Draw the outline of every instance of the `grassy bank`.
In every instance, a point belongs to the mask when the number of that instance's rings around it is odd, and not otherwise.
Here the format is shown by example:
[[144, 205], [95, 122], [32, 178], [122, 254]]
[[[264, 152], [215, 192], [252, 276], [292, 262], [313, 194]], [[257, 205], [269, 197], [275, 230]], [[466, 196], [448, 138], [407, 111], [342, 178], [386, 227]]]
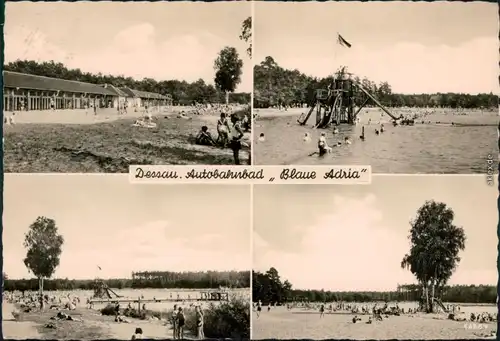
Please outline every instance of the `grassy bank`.
[[[98, 173], [102, 172], [121, 173], [128, 172], [129, 165], [138, 164], [191, 165], [205, 164], [212, 165], [230, 165], [234, 162], [231, 150], [213, 147], [199, 146], [194, 143], [194, 139], [202, 125], [207, 125], [211, 131], [216, 131], [216, 121], [215, 117], [195, 116], [191, 119], [161, 116], [156, 121], [157, 127], [152, 129], [131, 126], [135, 119], [124, 119], [92, 124], [52, 124], [30, 123], [4, 127], [4, 162], [5, 172], [25, 173], [54, 172], [74, 173], [87, 172]], [[242, 164], [246, 164], [249, 152], [243, 151], [241, 154]]]
[[[246, 300], [234, 297], [228, 302], [224, 302], [217, 304], [210, 304], [204, 311], [204, 333], [207, 338], [249, 339], [250, 335], [250, 303]], [[172, 310], [160, 312], [152, 310], [141, 310], [140, 312], [134, 308], [130, 309], [126, 308], [120, 310], [120, 314], [130, 318], [142, 320], [150, 320], [155, 319], [170, 323], [170, 327], [173, 323], [169, 320], [172, 315]], [[185, 331], [187, 335], [195, 337], [197, 333], [197, 329], [196, 314], [193, 306], [188, 308], [184, 308], [184, 312], [186, 319]], [[109, 305], [101, 309], [101, 313], [106, 316], [115, 316], [115, 305]]]

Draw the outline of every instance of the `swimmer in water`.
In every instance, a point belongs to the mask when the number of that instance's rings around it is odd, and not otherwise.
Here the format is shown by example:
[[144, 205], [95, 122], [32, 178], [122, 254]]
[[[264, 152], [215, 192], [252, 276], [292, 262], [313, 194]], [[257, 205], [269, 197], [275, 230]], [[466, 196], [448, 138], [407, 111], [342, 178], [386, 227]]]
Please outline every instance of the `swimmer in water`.
[[321, 133], [321, 136], [319, 137], [318, 144], [318, 150], [319, 156], [322, 156], [326, 154], [327, 153], [331, 152], [331, 147], [329, 147], [326, 141], [326, 135], [325, 133]]
[[265, 137], [264, 133], [260, 133], [258, 140], [259, 142], [263, 142], [265, 141]]
[[307, 131], [304, 135], [303, 140], [305, 142], [310, 142], [311, 140], [310, 135]]
[[333, 134], [338, 134], [339, 132], [338, 128], [336, 127], [334, 127], [333, 132]]
[[365, 130], [363, 125], [362, 130], [362, 134], [360, 135], [360, 139], [364, 141], [365, 139]]
[[384, 124], [381, 124], [380, 133], [383, 133], [385, 131], [384, 126]]
[[349, 137], [346, 136], [344, 139], [344, 144], [349, 145], [351, 144], [351, 142], [349, 138]]

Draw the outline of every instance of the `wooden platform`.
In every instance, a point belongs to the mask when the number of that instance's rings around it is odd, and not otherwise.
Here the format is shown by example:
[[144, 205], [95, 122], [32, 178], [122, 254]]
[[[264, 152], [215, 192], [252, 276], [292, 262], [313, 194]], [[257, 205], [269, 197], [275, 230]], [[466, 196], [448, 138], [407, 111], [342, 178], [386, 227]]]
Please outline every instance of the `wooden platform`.
[[202, 292], [200, 297], [192, 298], [152, 298], [154, 299], [146, 298], [129, 298], [123, 297], [100, 299], [94, 299], [88, 300], [92, 303], [150, 303], [173, 302], [182, 302], [186, 301], [193, 302], [218, 301], [229, 301], [229, 292]]

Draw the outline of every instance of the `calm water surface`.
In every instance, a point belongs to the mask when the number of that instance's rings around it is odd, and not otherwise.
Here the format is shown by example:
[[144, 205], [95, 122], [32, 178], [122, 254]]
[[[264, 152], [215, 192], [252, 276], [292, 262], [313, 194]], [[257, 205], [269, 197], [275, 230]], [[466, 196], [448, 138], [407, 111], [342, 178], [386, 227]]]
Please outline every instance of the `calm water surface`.
[[[334, 135], [331, 129], [312, 129], [314, 117], [311, 118], [306, 126], [301, 126], [295, 121], [304, 109], [293, 112], [274, 113], [264, 110], [257, 110], [257, 114], [263, 114], [254, 122], [254, 136], [258, 137], [261, 133], [265, 133], [265, 141], [254, 141], [255, 165], [371, 165], [373, 173], [417, 173], [482, 174], [486, 172], [488, 155], [492, 155], [496, 162], [498, 157], [497, 136], [498, 113], [490, 112], [479, 112], [463, 115], [455, 115], [440, 113], [427, 116], [424, 120], [433, 123], [393, 127], [382, 113], [374, 109], [364, 113], [359, 124], [355, 126], [343, 125], [339, 127], [339, 134]], [[348, 136], [353, 144], [334, 148], [331, 154], [321, 157], [308, 155], [317, 150], [317, 140], [322, 132], [327, 133], [327, 140], [330, 146]], [[466, 124], [483, 124], [488, 126], [450, 126], [451, 122]], [[380, 128], [380, 122], [385, 124], [385, 132], [379, 135], [375, 135], [375, 130]], [[307, 131], [311, 137], [311, 142], [304, 142], [303, 137]], [[363, 125], [365, 129], [365, 141], [359, 140]]]

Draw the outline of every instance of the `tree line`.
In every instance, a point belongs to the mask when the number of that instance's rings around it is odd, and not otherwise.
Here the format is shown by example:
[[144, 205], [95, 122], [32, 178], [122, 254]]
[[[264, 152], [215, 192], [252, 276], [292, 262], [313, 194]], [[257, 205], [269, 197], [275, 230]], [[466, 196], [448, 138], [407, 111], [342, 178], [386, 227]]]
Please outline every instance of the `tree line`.
[[[39, 62], [31, 60], [18, 60], [4, 65], [4, 71], [17, 72], [68, 80], [97, 84], [109, 84], [119, 88], [126, 87], [137, 90], [156, 93], [164, 95], [171, 94], [174, 105], [191, 105], [194, 103], [224, 103], [227, 92], [223, 91], [210, 84], [206, 84], [204, 80], [200, 79], [191, 83], [185, 81], [175, 80], [167, 80], [157, 81], [151, 78], [145, 78], [141, 80], [136, 80], [131, 77], [107, 75], [100, 73], [95, 74], [77, 69], [69, 69], [62, 63], [53, 61], [43, 62]], [[250, 93], [232, 93], [229, 98], [230, 103], [248, 104], [251, 97]], [[232, 92], [237, 84], [228, 84], [233, 87], [227, 91]]]
[[[239, 288], [250, 288], [250, 271], [216, 271], [194, 272], [170, 272], [150, 271], [132, 272], [132, 278], [124, 279], [105, 279], [99, 280], [105, 283], [108, 287], [118, 289], [144, 289], [148, 288], [161, 289], [172, 289], [176, 288], [191, 289], [216, 289], [220, 287]], [[94, 290], [96, 279], [82, 279], [80, 280], [55, 278], [57, 279], [45, 279], [43, 285], [44, 290]], [[9, 279], [5, 273], [3, 286], [5, 291], [24, 291], [39, 290], [39, 283], [38, 279]]]
[[[254, 66], [254, 107], [263, 108], [279, 105], [285, 106], [314, 105], [316, 100], [316, 90], [321, 89], [327, 89], [334, 79], [347, 73], [347, 67], [339, 68], [334, 74], [323, 78], [309, 76], [296, 69], [290, 70], [282, 67], [269, 55], [261, 63]], [[458, 93], [410, 94], [399, 94], [393, 92], [390, 84], [386, 82], [377, 83], [366, 78], [351, 74], [352, 79], [359, 83], [372, 94], [384, 105], [388, 107], [415, 107], [481, 109], [498, 108], [498, 97], [492, 93], [482, 93], [477, 95]], [[367, 97], [361, 92], [354, 92], [355, 106], [361, 106]]]
[[[400, 286], [400, 290], [388, 291], [339, 291], [317, 290], [305, 290], [293, 289], [290, 283], [286, 280], [281, 280], [278, 271], [276, 268], [271, 268], [265, 272], [252, 271], [252, 295], [254, 303], [260, 300], [263, 304], [274, 303], [283, 304], [293, 302], [354, 302], [407, 301], [420, 301], [422, 294], [422, 289], [420, 285], [413, 284]], [[440, 298], [443, 302], [456, 303], [462, 303], [495, 304], [497, 296], [497, 291], [496, 286], [490, 285], [454, 285], [443, 287], [443, 293]]]
[[451, 286], [447, 284], [460, 262], [459, 252], [465, 250], [466, 236], [463, 228], [454, 224], [454, 211], [444, 203], [431, 200], [425, 202], [418, 210], [415, 217], [410, 223], [409, 235], [410, 249], [408, 253], [402, 257], [401, 263], [386, 266], [398, 266], [411, 272], [419, 284], [399, 286], [396, 291], [384, 292], [336, 292], [321, 290], [293, 290], [291, 282], [281, 279], [277, 269], [271, 268], [265, 273], [252, 271], [252, 288], [254, 301], [283, 303], [291, 301], [325, 302], [340, 301], [360, 302], [381, 301], [416, 301], [420, 303], [421, 310], [428, 312], [435, 311], [435, 297], [447, 302], [466, 303], [495, 303], [497, 299], [497, 288], [493, 285], [459, 285]]

